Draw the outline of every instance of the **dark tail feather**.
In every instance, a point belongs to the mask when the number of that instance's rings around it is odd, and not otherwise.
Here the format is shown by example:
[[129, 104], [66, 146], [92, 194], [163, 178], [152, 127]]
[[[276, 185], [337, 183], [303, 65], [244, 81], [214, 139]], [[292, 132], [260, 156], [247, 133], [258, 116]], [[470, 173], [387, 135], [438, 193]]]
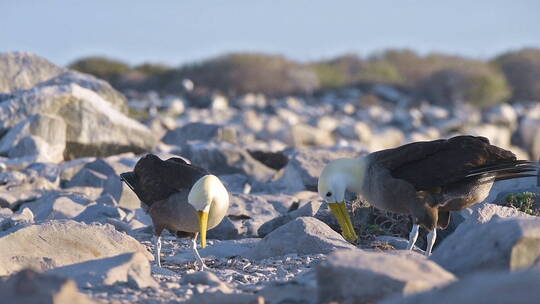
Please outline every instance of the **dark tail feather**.
[[127, 184], [130, 189], [136, 193], [137, 181], [137, 180], [136, 176], [134, 172], [127, 172], [125, 173], [121, 173], [120, 175], [120, 179]]
[[527, 177], [536, 177], [539, 175], [537, 174], [504, 174], [506, 175], [497, 176], [495, 179], [495, 181], [499, 181], [511, 179]]
[[487, 166], [470, 171], [465, 177], [471, 177], [483, 175], [488, 174], [495, 174], [514, 173], [529, 172], [536, 171], [540, 168], [540, 164], [535, 162], [519, 160], [514, 162], [502, 164]]

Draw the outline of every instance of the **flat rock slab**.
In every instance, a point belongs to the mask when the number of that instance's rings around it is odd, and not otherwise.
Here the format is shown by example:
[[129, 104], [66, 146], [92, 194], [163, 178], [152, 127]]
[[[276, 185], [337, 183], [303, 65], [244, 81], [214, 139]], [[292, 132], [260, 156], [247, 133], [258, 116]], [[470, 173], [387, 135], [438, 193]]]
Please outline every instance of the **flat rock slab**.
[[318, 211], [322, 204], [322, 202], [318, 201], [312, 201], [305, 204], [301, 207], [296, 210], [275, 218], [265, 223], [259, 227], [258, 232], [258, 236], [263, 237], [278, 228], [299, 217], [313, 217]]
[[404, 298], [400, 297], [386, 300], [379, 304], [427, 304], [438, 303], [442, 304], [446, 303], [475, 304], [536, 304], [540, 302], [540, 295], [538, 290], [540, 279], [540, 271], [525, 271], [510, 273], [505, 272], [495, 273], [487, 273], [475, 274], [437, 290], [412, 295]]
[[128, 253], [106, 258], [93, 260], [65, 266], [53, 269], [47, 272], [50, 274], [67, 277], [74, 279], [80, 288], [89, 288], [99, 286], [111, 285], [123, 282], [128, 283], [129, 286], [135, 288], [158, 287], [157, 283], [152, 277], [150, 264], [146, 256], [138, 251], [133, 253]]
[[17, 227], [0, 233], [0, 276], [7, 275], [27, 267], [44, 270], [99, 258], [109, 257], [128, 252], [140, 252], [152, 261], [152, 256], [143, 245], [131, 237], [115, 230], [113, 226], [107, 225], [90, 225], [69, 220], [54, 220], [41, 224], [36, 224], [19, 228]]
[[540, 255], [540, 218], [523, 218], [519, 217], [505, 219], [495, 218], [489, 222], [482, 224], [478, 224], [473, 221], [467, 221], [460, 225], [456, 231], [445, 239], [437, 248], [431, 257], [432, 260], [453, 273], [460, 276], [479, 271], [515, 270], [529, 267]]
[[398, 254], [392, 254], [368, 252], [360, 250], [342, 250], [329, 255], [326, 261], [322, 262], [317, 268], [317, 279], [320, 304], [335, 301], [341, 303], [373, 303], [395, 293], [406, 294], [427, 290], [445, 285], [455, 280], [455, 276], [436, 264], [428, 260], [420, 258], [412, 258]]
[[345, 241], [341, 235], [333, 230], [323, 222], [312, 217], [300, 217], [273, 231], [269, 234], [252, 249], [245, 253], [246, 257], [254, 259], [263, 259], [276, 256], [282, 256], [293, 253], [300, 254], [307, 254], [328, 253], [340, 249], [353, 249], [357, 247]]
[[[219, 241], [214, 244], [209, 245], [205, 248], [199, 248], [199, 252], [202, 258], [227, 258], [237, 256], [243, 256], [261, 240], [259, 239], [249, 239], [233, 240]], [[188, 249], [173, 256], [164, 258], [166, 261], [180, 264], [197, 260], [192, 250]]]
[[2, 303], [19, 304], [41, 304], [45, 303], [54, 304], [70, 304], [74, 303], [81, 304], [91, 304], [96, 302], [90, 300], [87, 296], [79, 292], [76, 284], [73, 280], [52, 275], [38, 273], [32, 270], [25, 269], [10, 277], [4, 282], [0, 281], [0, 298]]

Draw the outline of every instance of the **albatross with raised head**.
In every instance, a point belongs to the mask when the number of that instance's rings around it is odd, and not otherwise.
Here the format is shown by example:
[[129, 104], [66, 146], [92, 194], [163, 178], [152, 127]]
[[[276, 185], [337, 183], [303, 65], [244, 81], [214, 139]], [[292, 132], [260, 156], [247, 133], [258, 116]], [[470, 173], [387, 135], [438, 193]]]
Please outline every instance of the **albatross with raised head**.
[[436, 238], [436, 228], [447, 228], [450, 220], [450, 212], [464, 209], [482, 201], [487, 197], [494, 181], [531, 176], [537, 176], [538, 163], [522, 160], [517, 160], [515, 155], [511, 152], [490, 144], [487, 138], [470, 136], [458, 136], [448, 139], [411, 143], [395, 148], [378, 151], [359, 158], [345, 158], [332, 161], [325, 166], [318, 180], [318, 193], [327, 203], [340, 224], [344, 238], [352, 242], [358, 239], [345, 205], [345, 194], [347, 190], [357, 193], [374, 207], [392, 212], [412, 215], [414, 222], [409, 237], [408, 250], [412, 249], [417, 239], [420, 225], [428, 230], [426, 255], [430, 255]]
[[229, 196], [226, 189], [217, 176], [212, 175], [205, 169], [193, 165], [178, 157], [174, 157], [164, 161], [152, 154], [147, 154], [139, 160], [135, 166], [134, 171], [121, 174], [121, 178], [135, 193], [141, 201], [145, 210], [152, 218], [154, 233], [154, 252], [157, 266], [161, 267], [160, 257], [161, 247], [161, 233], [165, 229], [175, 232], [178, 237], [192, 236], [192, 249], [200, 264], [200, 270], [204, 269], [205, 265], [197, 249], [196, 239], [200, 233], [201, 248], [206, 247], [206, 232], [220, 223], [226, 214], [229, 206]]

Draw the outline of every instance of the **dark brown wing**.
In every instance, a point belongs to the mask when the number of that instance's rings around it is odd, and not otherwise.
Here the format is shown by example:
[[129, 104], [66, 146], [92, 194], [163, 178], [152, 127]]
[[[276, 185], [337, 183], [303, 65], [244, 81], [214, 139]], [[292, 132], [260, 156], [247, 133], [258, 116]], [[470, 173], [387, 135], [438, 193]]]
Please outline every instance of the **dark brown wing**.
[[[519, 163], [513, 153], [490, 144], [486, 137], [458, 136], [445, 140], [439, 140], [427, 142], [419, 142], [406, 145], [393, 149], [377, 152], [379, 161], [390, 171], [393, 177], [405, 180], [412, 184], [418, 190], [428, 190], [454, 183], [467, 178], [483, 175], [496, 168], [505, 168], [507, 173], [513, 173], [508, 170], [515, 170]], [[501, 171], [493, 174], [501, 174]]]
[[142, 202], [149, 206], [156, 202], [167, 198], [174, 193], [183, 190], [191, 188], [195, 182], [205, 175], [209, 175], [208, 171], [202, 168], [188, 164], [184, 161], [178, 158], [172, 158], [164, 161], [155, 155], [151, 154], [147, 154], [139, 160], [135, 166], [132, 177], [126, 176], [130, 181], [130, 186]]

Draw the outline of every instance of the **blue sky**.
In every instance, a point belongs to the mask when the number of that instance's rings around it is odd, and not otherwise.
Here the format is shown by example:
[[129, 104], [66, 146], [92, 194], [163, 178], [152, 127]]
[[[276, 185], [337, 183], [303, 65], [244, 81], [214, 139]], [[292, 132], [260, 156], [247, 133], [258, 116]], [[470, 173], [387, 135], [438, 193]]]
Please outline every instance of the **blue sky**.
[[540, 47], [540, 1], [499, 0], [483, 1], [384, 0], [374, 1], [293, 1], [279, 1], [235, 0], [212, 1], [162, 0], [157, 1], [115, 0], [58, 1], [38, 0], [0, 0], [0, 52], [13, 51], [29, 51], [45, 57], [61, 66], [83, 56], [104, 55], [136, 64], [148, 61], [176, 65], [233, 51], [258, 51], [283, 54], [294, 59], [304, 61], [327, 58], [344, 53], [353, 52], [365, 55], [387, 48], [411, 48], [421, 53], [442, 52], [480, 58], [488, 58], [504, 51], [529, 46]]

